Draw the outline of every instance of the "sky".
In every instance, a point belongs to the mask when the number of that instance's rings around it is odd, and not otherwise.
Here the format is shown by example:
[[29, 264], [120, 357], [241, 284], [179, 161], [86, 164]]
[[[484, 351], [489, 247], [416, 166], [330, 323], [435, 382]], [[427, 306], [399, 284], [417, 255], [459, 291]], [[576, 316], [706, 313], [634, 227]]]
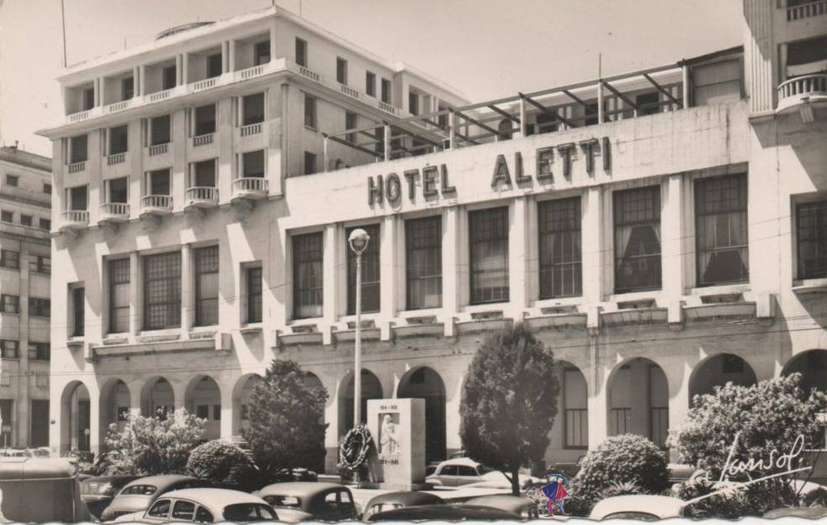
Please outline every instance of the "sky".
[[[597, 78], [599, 54], [604, 76], [665, 64], [741, 44], [741, 0], [453, 0], [278, 0], [278, 4], [389, 60], [404, 62], [447, 82], [475, 102]], [[59, 123], [64, 111], [56, 77], [63, 71], [60, 0], [0, 0], [0, 144], [9, 145], [17, 141], [27, 150], [50, 156], [50, 141], [35, 135], [35, 130]], [[182, 23], [220, 19], [270, 6], [273, 0], [65, 0], [66, 52], [69, 65], [153, 40], [159, 31]]]

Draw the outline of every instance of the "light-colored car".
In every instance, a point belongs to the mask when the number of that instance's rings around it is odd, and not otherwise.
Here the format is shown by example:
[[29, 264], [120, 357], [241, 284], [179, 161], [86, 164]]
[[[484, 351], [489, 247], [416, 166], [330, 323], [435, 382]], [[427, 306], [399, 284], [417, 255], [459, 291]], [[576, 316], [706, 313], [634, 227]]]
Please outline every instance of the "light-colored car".
[[280, 521], [292, 523], [309, 520], [338, 521], [358, 518], [358, 511], [351, 492], [347, 487], [335, 483], [317, 482], [286, 482], [270, 484], [254, 493], [273, 507], [279, 515]]
[[[492, 469], [470, 458], [465, 457], [445, 460], [437, 465], [434, 473], [426, 477], [425, 482], [434, 486], [449, 487], [467, 486], [475, 488], [511, 490], [511, 481], [500, 471]], [[522, 473], [519, 480], [521, 488], [533, 483], [543, 483], [543, 479], [530, 476]]]
[[103, 510], [100, 517], [101, 521], [111, 521], [124, 515], [146, 511], [154, 501], [167, 492], [184, 489], [210, 487], [210, 482], [183, 475], [158, 475], [139, 478], [125, 485], [112, 500], [110, 504]]
[[628, 519], [650, 521], [672, 518], [682, 517], [684, 508], [686, 504], [683, 500], [667, 496], [651, 495], [624, 495], [603, 499], [594, 506], [589, 518], [593, 520], [616, 519]]
[[522, 519], [526, 520], [533, 519], [539, 519], [539, 515], [536, 503], [527, 497], [523, 497], [510, 495], [491, 495], [472, 498], [463, 504], [498, 509], [513, 514], [516, 519]]
[[273, 521], [278, 521], [279, 517], [274, 509], [259, 497], [241, 491], [213, 488], [196, 488], [171, 491], [164, 494], [155, 501], [147, 511], [123, 515], [114, 522], [132, 522], [139, 521], [143, 523], [187, 522], [203, 523]]

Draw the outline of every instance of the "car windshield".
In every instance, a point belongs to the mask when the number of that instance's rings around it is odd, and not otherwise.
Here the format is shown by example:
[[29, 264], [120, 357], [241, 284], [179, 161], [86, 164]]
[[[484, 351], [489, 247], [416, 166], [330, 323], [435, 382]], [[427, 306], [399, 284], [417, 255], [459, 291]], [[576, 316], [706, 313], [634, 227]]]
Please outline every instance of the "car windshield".
[[121, 493], [121, 495], [133, 495], [150, 496], [154, 495], [157, 490], [156, 486], [144, 484], [140, 484], [138, 485], [132, 485], [125, 488]]
[[301, 508], [301, 499], [297, 497], [293, 496], [283, 495], [268, 495], [263, 497], [265, 501], [274, 507]]
[[254, 503], [243, 503], [230, 505], [224, 508], [223, 516], [226, 521], [240, 522], [263, 521], [276, 521], [278, 518], [271, 508], [265, 505]]

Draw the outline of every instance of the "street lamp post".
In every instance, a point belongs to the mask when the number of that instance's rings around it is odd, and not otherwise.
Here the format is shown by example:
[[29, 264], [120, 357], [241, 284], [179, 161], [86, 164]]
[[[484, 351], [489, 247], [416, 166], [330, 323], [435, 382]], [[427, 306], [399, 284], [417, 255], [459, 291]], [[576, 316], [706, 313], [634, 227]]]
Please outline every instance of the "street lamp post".
[[361, 294], [361, 258], [368, 245], [370, 238], [369, 234], [364, 229], [358, 228], [351, 232], [348, 239], [348, 244], [356, 256], [355, 309], [356, 321], [355, 336], [354, 359], [354, 427], [358, 426], [361, 422]]

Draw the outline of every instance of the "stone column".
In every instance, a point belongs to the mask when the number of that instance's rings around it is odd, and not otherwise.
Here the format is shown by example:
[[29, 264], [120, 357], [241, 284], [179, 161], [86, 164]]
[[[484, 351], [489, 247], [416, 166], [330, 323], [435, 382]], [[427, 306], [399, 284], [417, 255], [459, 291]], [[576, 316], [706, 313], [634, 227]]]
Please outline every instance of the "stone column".
[[146, 65], [143, 64], [138, 67], [138, 82], [136, 87], [138, 92], [138, 96], [144, 96], [146, 93], [146, 84], [145, 80], [146, 72]]
[[588, 327], [593, 328], [599, 327], [599, 313], [598, 306], [603, 300], [605, 272], [612, 271], [612, 266], [603, 264], [604, 256], [608, 261], [612, 257], [605, 253], [603, 218], [603, 193], [600, 186], [589, 187], [581, 199], [582, 215], [582, 257], [583, 293], [584, 303], [588, 309]]
[[236, 41], [231, 39], [228, 43], [228, 71], [232, 72], [236, 70]]
[[233, 405], [232, 384], [219, 384], [221, 404], [220, 438], [228, 441], [232, 439], [234, 429], [233, 427], [235, 407]]
[[662, 271], [662, 287], [668, 300], [668, 323], [680, 323], [682, 319], [681, 301], [684, 291], [686, 260], [684, 245], [684, 205], [683, 176], [678, 174], [669, 176], [665, 189], [662, 209], [661, 231]]
[[188, 339], [195, 320], [194, 272], [192, 246], [189, 244], [183, 244], [181, 250], [181, 339]]
[[591, 369], [585, 372], [588, 388], [588, 400], [587, 404], [588, 412], [588, 445], [589, 449], [594, 449], [608, 437], [608, 410], [607, 406], [608, 400], [608, 391], [607, 376], [599, 359], [599, 341], [596, 333], [592, 332], [589, 337], [590, 345], [590, 360]]
[[331, 325], [336, 322], [339, 309], [337, 305], [340, 301], [338, 272], [337, 265], [340, 259], [338, 246], [339, 232], [340, 227], [336, 224], [327, 224], [323, 234], [323, 313], [325, 328], [323, 336], [325, 344], [332, 344]]
[[528, 304], [528, 270], [529, 260], [528, 246], [529, 242], [528, 237], [529, 233], [532, 229], [529, 223], [528, 211], [530, 206], [525, 195], [513, 200], [509, 212], [510, 217], [509, 226], [509, 240], [508, 244], [509, 254], [509, 288], [510, 306], [513, 310], [515, 322], [520, 321], [525, 308]]
[[19, 445], [28, 446], [30, 442], [31, 398], [31, 391], [36, 380], [35, 371], [30, 369], [28, 350], [30, 333], [29, 312], [29, 293], [30, 287], [29, 254], [28, 246], [26, 242], [21, 241], [19, 255], [20, 269], [19, 292], [19, 348], [19, 374], [13, 384], [17, 384], [18, 396], [13, 405], [17, 416], [12, 418], [12, 423], [17, 427], [16, 436], [11, 437]]
[[391, 335], [390, 323], [395, 318], [397, 310], [398, 282], [400, 271], [399, 266], [400, 260], [397, 253], [398, 239], [402, 237], [398, 233], [398, 225], [399, 221], [396, 215], [390, 215], [383, 218], [380, 239], [371, 240], [371, 242], [380, 242], [380, 296], [381, 340], [389, 340]]
[[442, 217], [442, 246], [443, 320], [445, 324], [445, 336], [454, 336], [454, 327], [452, 319], [459, 309], [461, 294], [461, 257], [459, 237], [460, 223], [460, 216], [463, 212], [460, 207], [454, 206], [446, 209]]

